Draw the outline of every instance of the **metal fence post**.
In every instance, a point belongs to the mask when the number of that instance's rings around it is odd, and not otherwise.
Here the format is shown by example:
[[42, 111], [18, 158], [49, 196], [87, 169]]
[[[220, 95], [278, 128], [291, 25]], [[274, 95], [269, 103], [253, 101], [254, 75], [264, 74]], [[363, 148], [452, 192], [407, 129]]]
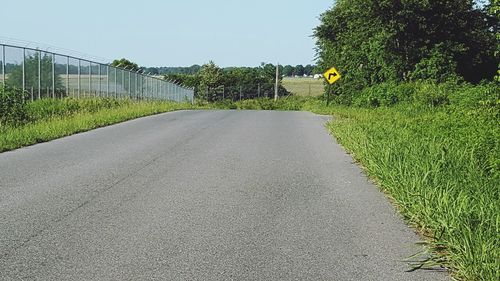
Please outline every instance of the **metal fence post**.
[[69, 57], [65, 57], [67, 58], [66, 71], [66, 95], [68, 96], [70, 95], [69, 90]]
[[42, 51], [38, 50], [38, 99], [42, 98], [41, 97], [41, 52]]
[[143, 99], [143, 78], [141, 73], [140, 72], [137, 74], [138, 84], [138, 93], [139, 99]]
[[134, 93], [135, 99], [138, 99], [138, 73], [136, 72], [134, 73], [135, 81], [135, 88]]
[[52, 54], [52, 98], [55, 98], [55, 76], [56, 78], [55, 73], [55, 54]]
[[2, 67], [1, 65], [2, 69], [2, 82], [4, 86], [6, 85], [5, 78], [6, 80], [5, 67], [5, 45], [2, 45]]
[[78, 98], [80, 98], [80, 94], [81, 82], [81, 61], [82, 60], [78, 59], [78, 78], [77, 76], [78, 82], [78, 89], [77, 94], [78, 92]]
[[158, 92], [158, 79], [155, 78], [155, 85], [156, 99], [160, 99], [160, 92]]
[[128, 71], [128, 92], [129, 98], [132, 98], [131, 81], [131, 71]]
[[114, 89], [114, 94], [115, 98], [118, 98], [117, 89], [117, 70], [116, 68], [112, 68], [114, 69], [114, 84], [115, 82]]
[[125, 90], [125, 75], [124, 70], [121, 70], [122, 74], [122, 85], [121, 89], [120, 93], [121, 91], [121, 95], [122, 97], [124, 96], [124, 92], [127, 93], [123, 90]]
[[106, 96], [108, 99], [109, 95], [109, 65], [106, 65], [106, 76], [107, 74], [106, 79], [107, 80], [106, 83], [107, 83], [106, 88]]
[[160, 89], [162, 100], [165, 100], [164, 89], [165, 83], [166, 82], [162, 81], [161, 80]]
[[101, 73], [101, 64], [98, 64], [98, 72], [99, 86], [98, 97], [101, 97], [102, 93], [102, 83], [101, 78], [102, 80]]
[[89, 61], [89, 86], [88, 84], [89, 88], [89, 96], [93, 95], [92, 94], [92, 62]]
[[[26, 54], [26, 50], [27, 49], [23, 48], [23, 54], [22, 71], [22, 85], [23, 93], [25, 90], [25, 74]], [[33, 102], [33, 95], [31, 92], [31, 99]]]

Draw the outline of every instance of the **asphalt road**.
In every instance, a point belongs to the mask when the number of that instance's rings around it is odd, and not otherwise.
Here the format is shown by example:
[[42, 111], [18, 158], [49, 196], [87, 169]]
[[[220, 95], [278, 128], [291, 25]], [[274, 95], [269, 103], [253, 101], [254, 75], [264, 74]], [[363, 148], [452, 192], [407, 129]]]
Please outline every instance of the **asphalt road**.
[[361, 171], [327, 132], [323, 125], [328, 118], [304, 112], [230, 111], [182, 111], [144, 118], [5, 153], [0, 154], [0, 280], [437, 280], [446, 279], [446, 273], [435, 271], [405, 272], [409, 267], [403, 260], [422, 249], [414, 244], [420, 239], [408, 228], [382, 193], [364, 177]]

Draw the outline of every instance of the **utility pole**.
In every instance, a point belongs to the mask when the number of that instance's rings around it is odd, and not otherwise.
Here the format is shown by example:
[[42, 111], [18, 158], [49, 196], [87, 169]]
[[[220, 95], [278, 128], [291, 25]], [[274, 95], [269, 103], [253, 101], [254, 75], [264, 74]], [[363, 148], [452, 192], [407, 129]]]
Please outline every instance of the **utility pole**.
[[278, 99], [278, 89], [279, 73], [279, 62], [276, 66], [276, 75], [275, 88], [275, 92], [274, 101], [277, 101]]

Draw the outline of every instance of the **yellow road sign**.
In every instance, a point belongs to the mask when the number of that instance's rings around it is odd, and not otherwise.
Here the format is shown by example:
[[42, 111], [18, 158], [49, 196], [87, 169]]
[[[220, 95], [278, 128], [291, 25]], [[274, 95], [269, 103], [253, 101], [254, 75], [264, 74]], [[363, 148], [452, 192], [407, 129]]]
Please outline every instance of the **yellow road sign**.
[[332, 84], [339, 80], [341, 77], [340, 73], [334, 68], [336, 67], [333, 67], [324, 73], [324, 77], [325, 77], [329, 84]]

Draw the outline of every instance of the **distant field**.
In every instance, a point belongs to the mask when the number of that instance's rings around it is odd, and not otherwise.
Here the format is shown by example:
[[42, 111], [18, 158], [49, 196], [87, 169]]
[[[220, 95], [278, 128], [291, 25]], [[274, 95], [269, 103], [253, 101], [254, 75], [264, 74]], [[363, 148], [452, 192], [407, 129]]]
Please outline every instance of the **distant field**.
[[305, 78], [293, 78], [285, 77], [282, 82], [284, 87], [289, 91], [294, 94], [300, 96], [318, 96], [323, 95], [324, 91], [323, 79]]

